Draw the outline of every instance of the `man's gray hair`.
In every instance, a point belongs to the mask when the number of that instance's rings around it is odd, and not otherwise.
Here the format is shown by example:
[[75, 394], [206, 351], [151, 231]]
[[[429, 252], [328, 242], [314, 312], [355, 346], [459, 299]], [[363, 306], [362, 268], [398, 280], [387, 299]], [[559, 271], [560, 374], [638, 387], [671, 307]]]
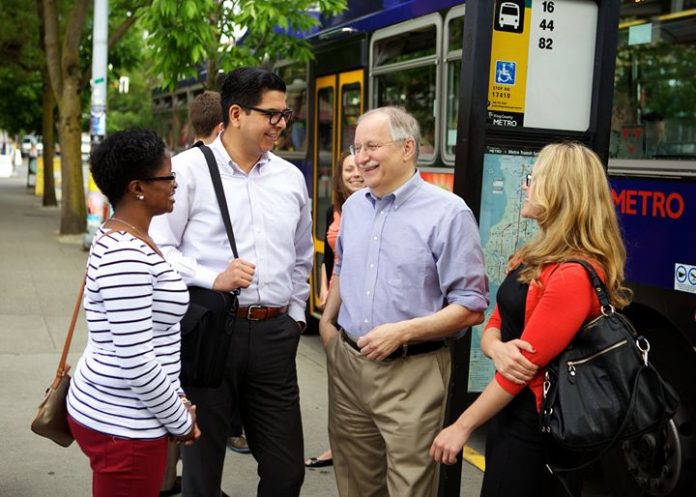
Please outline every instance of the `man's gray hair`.
[[420, 148], [421, 137], [419, 124], [413, 116], [402, 107], [392, 106], [385, 106], [370, 110], [359, 117], [358, 124], [368, 116], [379, 113], [387, 116], [390, 127], [390, 133], [392, 140], [397, 141], [403, 140], [411, 138], [415, 141], [416, 147], [416, 154], [415, 159], [417, 160]]

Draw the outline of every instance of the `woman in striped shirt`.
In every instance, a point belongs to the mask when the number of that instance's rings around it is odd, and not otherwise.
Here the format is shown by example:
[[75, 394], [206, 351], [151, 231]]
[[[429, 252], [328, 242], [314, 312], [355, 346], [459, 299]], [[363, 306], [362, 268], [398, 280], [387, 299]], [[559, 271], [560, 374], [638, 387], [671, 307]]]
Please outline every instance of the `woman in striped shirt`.
[[96, 234], [89, 256], [84, 304], [89, 333], [87, 345], [76, 368], [68, 396], [69, 423], [74, 436], [84, 453], [88, 456], [93, 473], [93, 497], [157, 496], [165, 468], [168, 438], [172, 437], [183, 443], [190, 443], [200, 435], [195, 420], [195, 409], [185, 397], [179, 381], [180, 361], [180, 320], [187, 309], [189, 300], [188, 291], [180, 276], [166, 262], [148, 234], [151, 217], [172, 211], [176, 185], [169, 154], [160, 138], [152, 131], [134, 129], [113, 134], [97, 147], [91, 158], [91, 170], [96, 183], [114, 208], [114, 214]]

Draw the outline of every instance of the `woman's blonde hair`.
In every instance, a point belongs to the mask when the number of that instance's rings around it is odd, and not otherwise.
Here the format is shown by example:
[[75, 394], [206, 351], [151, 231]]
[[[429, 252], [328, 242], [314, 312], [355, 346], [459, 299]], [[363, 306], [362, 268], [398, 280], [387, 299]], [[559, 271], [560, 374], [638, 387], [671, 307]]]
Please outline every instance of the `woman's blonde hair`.
[[631, 291], [623, 285], [626, 253], [610, 191], [608, 180], [601, 161], [595, 153], [580, 143], [558, 143], [548, 145], [542, 149], [536, 161], [532, 178], [534, 190], [533, 201], [538, 210], [537, 220], [540, 228], [536, 236], [519, 250], [511, 259], [511, 268], [523, 261], [525, 265], [520, 274], [520, 280], [528, 283], [539, 278], [543, 266], [576, 257], [591, 259], [598, 262], [605, 274], [605, 281], [612, 304], [620, 309], [630, 303]]

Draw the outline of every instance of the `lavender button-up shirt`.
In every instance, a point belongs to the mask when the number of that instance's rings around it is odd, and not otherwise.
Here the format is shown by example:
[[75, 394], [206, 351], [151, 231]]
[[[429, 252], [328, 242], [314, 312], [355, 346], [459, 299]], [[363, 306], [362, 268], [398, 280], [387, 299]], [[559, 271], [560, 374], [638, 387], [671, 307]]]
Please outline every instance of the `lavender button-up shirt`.
[[335, 271], [340, 277], [340, 291], [342, 302], [337, 323], [355, 340], [379, 325], [433, 314], [449, 304], [458, 304], [472, 311], [484, 311], [488, 305], [488, 284], [477, 225], [471, 210], [460, 197], [424, 181], [417, 172], [413, 177], [393, 193], [381, 199], [374, 197], [367, 189], [354, 193], [343, 206], [340, 231], [337, 243], [338, 259]]

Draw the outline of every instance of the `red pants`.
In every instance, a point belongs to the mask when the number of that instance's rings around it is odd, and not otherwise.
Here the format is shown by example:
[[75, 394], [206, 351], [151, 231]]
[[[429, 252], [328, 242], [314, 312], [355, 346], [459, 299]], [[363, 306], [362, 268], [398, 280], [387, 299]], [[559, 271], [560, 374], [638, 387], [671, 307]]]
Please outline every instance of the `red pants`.
[[93, 497], [157, 497], [160, 489], [165, 469], [167, 453], [167, 437], [151, 440], [125, 439], [97, 432], [78, 423], [68, 416], [71, 431], [81, 450], [88, 456], [93, 474]]

